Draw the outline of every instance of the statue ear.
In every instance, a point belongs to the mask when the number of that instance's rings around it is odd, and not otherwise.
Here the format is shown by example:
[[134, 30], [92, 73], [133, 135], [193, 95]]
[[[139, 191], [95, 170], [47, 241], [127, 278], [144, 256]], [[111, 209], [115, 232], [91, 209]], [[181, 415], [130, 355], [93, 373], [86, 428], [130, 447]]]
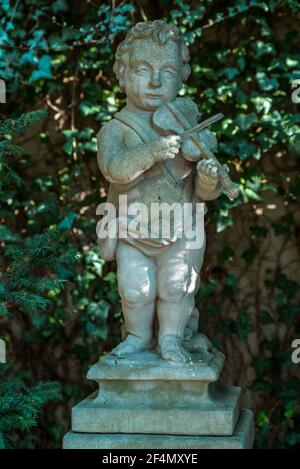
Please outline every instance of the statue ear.
[[123, 63], [119, 68], [118, 75], [119, 73], [119, 83], [121, 91], [125, 91], [125, 81], [124, 77], [125, 73], [125, 64]]
[[185, 81], [189, 78], [191, 72], [191, 68], [189, 64], [187, 63], [185, 63], [182, 67], [182, 80]]

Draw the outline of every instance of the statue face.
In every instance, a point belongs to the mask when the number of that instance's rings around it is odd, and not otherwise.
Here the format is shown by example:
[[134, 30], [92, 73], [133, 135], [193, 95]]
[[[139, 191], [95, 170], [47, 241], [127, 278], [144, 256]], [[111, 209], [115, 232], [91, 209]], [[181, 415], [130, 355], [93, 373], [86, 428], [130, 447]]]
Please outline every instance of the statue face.
[[182, 78], [181, 63], [177, 44], [171, 40], [167, 41], [164, 45], [160, 45], [151, 40], [137, 40], [130, 51], [128, 63], [126, 67], [122, 84], [125, 88], [128, 103], [139, 109], [144, 110], [153, 111], [166, 102], [171, 101], [176, 98], [179, 89], [182, 83]]

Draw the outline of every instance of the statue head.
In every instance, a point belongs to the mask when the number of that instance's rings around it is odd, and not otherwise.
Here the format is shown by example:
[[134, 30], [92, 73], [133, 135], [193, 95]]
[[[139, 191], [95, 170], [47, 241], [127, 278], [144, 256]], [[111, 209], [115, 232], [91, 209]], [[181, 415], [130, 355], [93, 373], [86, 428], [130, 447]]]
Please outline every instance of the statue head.
[[127, 94], [127, 103], [137, 109], [153, 111], [162, 104], [175, 99], [183, 81], [187, 80], [190, 74], [189, 52], [180, 35], [179, 29], [174, 24], [168, 24], [161, 20], [137, 23], [130, 31], [123, 42], [119, 44], [116, 53], [116, 60], [114, 66], [114, 71], [119, 81], [121, 90]]

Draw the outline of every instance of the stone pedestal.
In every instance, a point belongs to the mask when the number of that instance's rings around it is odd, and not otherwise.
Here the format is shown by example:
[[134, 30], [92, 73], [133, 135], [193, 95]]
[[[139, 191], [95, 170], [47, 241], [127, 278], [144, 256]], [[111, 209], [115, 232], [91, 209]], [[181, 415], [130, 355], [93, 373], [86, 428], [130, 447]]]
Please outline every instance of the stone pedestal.
[[192, 362], [188, 364], [180, 364], [163, 360], [156, 354], [147, 352], [131, 355], [126, 358], [120, 358], [110, 355], [103, 358], [88, 371], [88, 378], [99, 383], [99, 390], [75, 406], [72, 411], [72, 430], [64, 438], [64, 448], [135, 449], [141, 448], [154, 449], [170, 449], [185, 448], [189, 449], [216, 448], [251, 448], [253, 441], [253, 417], [251, 411], [240, 411], [241, 388], [224, 385], [218, 380], [224, 364], [224, 357], [218, 350], [210, 353], [194, 353]]

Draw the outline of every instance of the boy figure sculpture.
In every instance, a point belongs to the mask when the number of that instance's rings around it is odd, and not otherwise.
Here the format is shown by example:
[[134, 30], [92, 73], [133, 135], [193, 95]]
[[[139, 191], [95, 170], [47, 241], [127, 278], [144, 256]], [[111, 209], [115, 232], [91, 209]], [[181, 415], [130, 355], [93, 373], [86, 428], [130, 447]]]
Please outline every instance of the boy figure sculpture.
[[[178, 27], [160, 20], [139, 23], [131, 29], [125, 40], [118, 46], [114, 68], [122, 90], [127, 95], [127, 105], [102, 127], [98, 135], [98, 163], [101, 171], [110, 184], [108, 201], [117, 205], [118, 195], [127, 195], [128, 204], [140, 201], [150, 209], [152, 203], [165, 203], [169, 204], [213, 200], [221, 194], [222, 186], [219, 180], [215, 160], [203, 159], [202, 151], [209, 155], [216, 150], [216, 138], [210, 131], [204, 130], [198, 136], [201, 141], [201, 150], [196, 150], [189, 140], [183, 142], [179, 135], [162, 136], [153, 123], [153, 114], [162, 105], [174, 101], [183, 81], [188, 79], [190, 71], [188, 50], [180, 37]], [[127, 336], [111, 353], [122, 356], [151, 348], [156, 339], [156, 349], [163, 359], [179, 362], [186, 362], [192, 357], [183, 344], [187, 324], [192, 323], [191, 316], [197, 314], [194, 305], [194, 297], [199, 285], [199, 275], [204, 256], [205, 242], [197, 249], [190, 249], [190, 241], [184, 236], [174, 240], [166, 239], [156, 243], [149, 239], [130, 238], [117, 240], [115, 255], [117, 262], [117, 276]], [[102, 256], [108, 260], [114, 257], [103, 249]]]

